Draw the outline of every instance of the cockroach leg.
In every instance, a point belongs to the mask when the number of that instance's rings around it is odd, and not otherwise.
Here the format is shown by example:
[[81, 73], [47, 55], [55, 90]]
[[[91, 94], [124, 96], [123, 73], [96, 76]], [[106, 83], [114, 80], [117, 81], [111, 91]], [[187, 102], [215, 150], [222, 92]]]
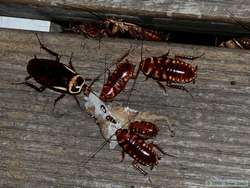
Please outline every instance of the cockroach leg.
[[81, 111], [82, 110], [83, 112], [83, 109], [82, 109], [79, 101], [77, 97], [75, 96], [77, 95], [73, 95], [74, 98], [77, 104]]
[[123, 161], [125, 157], [125, 153], [126, 152], [122, 151], [122, 158], [120, 162], [124, 162]]
[[175, 59], [179, 60], [177, 59], [183, 59], [194, 60], [199, 58], [205, 55], [205, 53], [200, 54], [202, 55], [196, 56], [191, 56], [179, 55], [175, 55]]
[[56, 57], [56, 61], [60, 62], [58, 61], [60, 61], [60, 56], [55, 52], [51, 50], [44, 45], [42, 43], [39, 38], [37, 33], [35, 33], [40, 45], [40, 48], [44, 50], [48, 53]]
[[168, 49], [168, 52], [159, 57], [165, 58], [168, 58], [170, 51], [170, 49]]
[[145, 176], [149, 174], [139, 166], [137, 161], [135, 159], [132, 163], [133, 167], [144, 175]]
[[[163, 92], [166, 93], [166, 88], [165, 87], [161, 82], [157, 81], [156, 80], [157, 83], [160, 87], [161, 88], [165, 91]], [[147, 76], [146, 78], [148, 78]]]
[[25, 80], [26, 81], [32, 78], [33, 77], [29, 75], [29, 76], [26, 77]]
[[167, 83], [167, 87], [174, 88], [175, 89], [179, 89], [187, 92], [192, 98], [193, 99], [194, 99], [193, 95], [189, 92], [189, 90], [184, 87], [184, 86], [172, 84], [171, 83]]
[[75, 71], [75, 69], [72, 62], [73, 54], [73, 53], [72, 51], [69, 62], [69, 67], [73, 70]]
[[54, 111], [55, 106], [58, 101], [62, 99], [65, 95], [63, 92], [61, 95], [54, 100], [53, 111]]
[[34, 89], [39, 92], [43, 92], [47, 87], [45, 86], [41, 86], [40, 88], [26, 81], [22, 83]]
[[172, 129], [172, 126], [168, 119], [167, 120], [167, 126], [169, 130], [171, 138], [172, 137], [176, 136], [175, 135], [175, 130]]
[[159, 150], [163, 155], [167, 155], [168, 156], [177, 158], [177, 156], [170, 154], [169, 154], [164, 151], [156, 144], [154, 144], [153, 142], [148, 145], [151, 147], [153, 147]]

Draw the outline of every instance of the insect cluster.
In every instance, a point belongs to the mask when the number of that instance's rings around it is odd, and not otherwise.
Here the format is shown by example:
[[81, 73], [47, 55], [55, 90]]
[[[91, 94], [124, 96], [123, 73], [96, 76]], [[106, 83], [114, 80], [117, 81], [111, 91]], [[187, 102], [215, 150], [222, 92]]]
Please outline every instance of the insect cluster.
[[106, 19], [102, 19], [98, 21], [86, 23], [80, 23], [70, 24], [69, 27], [64, 29], [65, 32], [71, 32], [81, 34], [87, 37], [94, 38], [110, 37], [129, 38], [142, 40], [157, 41], [163, 41], [167, 40], [168, 37], [157, 31], [142, 27], [138, 25], [120, 20], [110, 19], [112, 18], [108, 18]]
[[[73, 52], [71, 55], [68, 65], [61, 63], [59, 55], [42, 44], [38, 36], [36, 35], [42, 49], [55, 57], [55, 60], [38, 58], [36, 56], [28, 62], [27, 68], [28, 75], [24, 81], [16, 84], [24, 84], [40, 92], [49, 89], [59, 92], [60, 96], [55, 99], [54, 105], [67, 94], [72, 95], [76, 101], [80, 109], [83, 110], [83, 108], [78, 100], [77, 95], [84, 94], [84, 108], [96, 121], [100, 128], [102, 134], [105, 139], [105, 143], [110, 142], [110, 148], [114, 148], [118, 144], [122, 150], [122, 157], [126, 153], [134, 160], [132, 164], [139, 171], [144, 175], [148, 174], [138, 165], [150, 166], [152, 170], [158, 163], [161, 158], [157, 151], [164, 155], [175, 156], [166, 153], [156, 144], [147, 140], [152, 139], [157, 136], [159, 129], [154, 123], [144, 119], [142, 113], [129, 108], [119, 107], [119, 110], [107, 104], [112, 101], [125, 89], [130, 79], [134, 80], [134, 86], [141, 71], [147, 79], [150, 78], [156, 81], [159, 86], [166, 92], [166, 87], [178, 89], [189, 92], [184, 86], [185, 83], [196, 82], [198, 67], [185, 62], [185, 60], [193, 60], [202, 56], [195, 57], [191, 56], [178, 56], [170, 57], [168, 52], [160, 56], [147, 57], [139, 62], [137, 67], [128, 58], [130, 50], [123, 55], [117, 62], [115, 70], [109, 74], [107, 80], [103, 85], [99, 94], [93, 91], [92, 87], [98, 78], [92, 80], [83, 77], [77, 73], [72, 63]], [[114, 37], [122, 35], [127, 35], [136, 39], [161, 41], [163, 40], [158, 32], [147, 29], [131, 23], [108, 19], [100, 23], [98, 28], [96, 25], [79, 25], [69, 28], [75, 32], [83, 32], [90, 37], [97, 37], [109, 36]], [[28, 81], [32, 78], [41, 86], [37, 86]], [[96, 154], [95, 152], [88, 160]], [[93, 81], [90, 83], [86, 82]]]

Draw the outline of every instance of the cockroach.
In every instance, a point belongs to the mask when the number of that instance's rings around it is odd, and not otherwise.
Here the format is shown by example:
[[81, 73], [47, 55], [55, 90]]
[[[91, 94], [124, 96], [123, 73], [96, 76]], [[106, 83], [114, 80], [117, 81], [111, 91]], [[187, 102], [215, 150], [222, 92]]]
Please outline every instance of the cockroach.
[[171, 88], [180, 89], [185, 91], [188, 92], [188, 91], [185, 87], [181, 85], [176, 85], [179, 84], [183, 84], [191, 82], [195, 83], [195, 79], [197, 78], [197, 72], [198, 68], [197, 66], [193, 66], [183, 61], [185, 59], [193, 60], [199, 58], [205, 54], [203, 54], [195, 57], [193, 56], [181, 56], [175, 55], [175, 57], [171, 58], [168, 56], [169, 52], [169, 50], [167, 53], [161, 56], [157, 57], [148, 57], [141, 61], [139, 67], [135, 76], [135, 78], [137, 78], [140, 71], [146, 76], [146, 81], [149, 77], [150, 78], [154, 79], [162, 89], [166, 92], [165, 86], [160, 82], [166, 82], [166, 86]]
[[85, 36], [95, 38], [99, 38], [108, 36], [109, 37], [113, 37], [130, 38], [142, 40], [159, 41], [163, 41], [167, 40], [167, 37], [163, 36], [163, 34], [151, 29], [145, 28], [136, 24], [130, 23], [131, 22], [126, 22], [120, 19], [107, 18], [105, 19], [94, 13], [90, 11], [89, 12], [100, 20], [97, 21], [82, 23], [71, 24], [69, 27], [64, 30], [67, 32], [72, 32], [85, 35]]
[[[128, 153], [134, 160], [132, 164], [134, 168], [138, 170], [141, 173], [146, 176], [147, 172], [140, 167], [139, 164], [146, 166], [150, 166], [152, 171], [154, 166], [156, 166], [161, 158], [156, 152], [155, 148], [161, 152], [162, 154], [167, 155], [172, 157], [176, 157], [176, 156], [165, 153], [159, 146], [153, 143], [146, 143], [146, 139], [156, 136], [159, 130], [157, 126], [152, 123], [148, 122], [141, 120], [143, 121], [136, 121], [129, 123], [127, 130], [124, 128], [125, 124], [120, 128], [114, 127], [116, 129], [115, 134], [112, 134], [95, 152], [91, 154], [83, 164], [84, 166], [89, 162], [91, 158], [94, 158], [97, 153], [110, 141], [111, 141], [114, 135], [116, 135], [116, 139], [118, 143], [122, 149], [122, 160], [124, 159], [125, 153]], [[148, 180], [152, 183], [149, 176]]]
[[[250, 49], [250, 37], [235, 37], [237, 38], [233, 38], [227, 41], [223, 42], [218, 46], [220, 47], [231, 48], [246, 49]], [[244, 29], [247, 31], [249, 31], [249, 28], [244, 25], [241, 21], [234, 17], [234, 16], [230, 11], [226, 10], [224, 10], [228, 13], [229, 13], [231, 18]]]
[[165, 40], [159, 33], [153, 30], [148, 29], [132, 23], [121, 21], [123, 20], [107, 19], [103, 21], [103, 24], [105, 28], [105, 34], [106, 32], [109, 37], [122, 37], [127, 36], [130, 38], [132, 38], [142, 40], [157, 41], [161, 41]]
[[154, 137], [158, 134], [159, 130], [159, 128], [154, 124], [150, 122], [144, 121], [134, 121], [129, 124], [128, 130], [132, 133], [136, 134], [141, 137], [145, 139]]
[[129, 154], [134, 160], [132, 163], [133, 167], [139, 171], [144, 175], [147, 175], [147, 172], [142, 169], [138, 164], [138, 163], [145, 166], [150, 166], [151, 170], [158, 164], [158, 160], [162, 159], [158, 155], [154, 149], [155, 148], [159, 150], [162, 154], [167, 155], [174, 157], [176, 157], [175, 156], [165, 153], [159, 146], [153, 143], [151, 143], [147, 144], [143, 138], [142, 138], [138, 135], [126, 129], [119, 129], [116, 131], [116, 135], [118, 143], [121, 146], [122, 150], [122, 160], [124, 159], [125, 153]]
[[239, 38], [234, 38], [227, 41], [223, 42], [219, 45], [219, 47], [232, 48], [246, 49], [250, 49], [250, 37], [243, 37]]
[[105, 34], [104, 29], [102, 29], [101, 25], [96, 22], [91, 22], [89, 23], [82, 23], [70, 24], [69, 28], [65, 28], [64, 31], [67, 32], [71, 32], [79, 34], [82, 34], [87, 37], [92, 38], [100, 38], [105, 37]]
[[[37, 58], [36, 56], [28, 62], [27, 67], [27, 71], [29, 75], [25, 79], [25, 81], [17, 84], [24, 84], [42, 93], [46, 88], [62, 93], [59, 97], [55, 99], [54, 104], [55, 108], [56, 103], [61, 99], [67, 94], [73, 95], [80, 108], [80, 105], [78, 99], [77, 100], [76, 95], [80, 94], [83, 89], [88, 88], [84, 78], [76, 72], [71, 61], [73, 53], [72, 53], [70, 58], [69, 65], [67, 65], [60, 63], [60, 59], [59, 55], [46, 47], [42, 44], [37, 34], [36, 35], [38, 40], [41, 48], [50, 54], [56, 57], [56, 60], [46, 59]], [[38, 87], [27, 81], [32, 78], [42, 86]]]
[[132, 64], [126, 59], [126, 61], [122, 63], [119, 63], [113, 73], [109, 75], [106, 83], [104, 84], [100, 94], [100, 99], [105, 102], [109, 102], [113, 100], [126, 86], [128, 82], [133, 76], [135, 66]]

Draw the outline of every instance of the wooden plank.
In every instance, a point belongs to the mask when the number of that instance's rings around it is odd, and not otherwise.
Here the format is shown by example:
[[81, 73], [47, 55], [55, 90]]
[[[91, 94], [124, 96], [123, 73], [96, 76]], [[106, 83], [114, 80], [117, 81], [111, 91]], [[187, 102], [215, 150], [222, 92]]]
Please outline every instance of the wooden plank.
[[[153, 80], [143, 81], [145, 77], [140, 75], [130, 101], [130, 107], [142, 111], [148, 111], [158, 116], [171, 117], [175, 122], [176, 136], [171, 139], [165, 121], [161, 120], [157, 123], [161, 130], [155, 140], [167, 153], [178, 155], [175, 159], [164, 155], [159, 164], [152, 172], [147, 168], [154, 187], [204, 187], [211, 183], [228, 183], [232, 180], [236, 183], [249, 183], [250, 175], [250, 146], [250, 120], [249, 116], [250, 102], [249, 98], [250, 92], [250, 73], [249, 64], [250, 52], [246, 51], [203, 47], [199, 46], [182, 45], [154, 42], [145, 42], [143, 56], [160, 55], [171, 49], [171, 54], [201, 55], [205, 51], [205, 55], [192, 63], [198, 65], [199, 69], [197, 82], [186, 86], [194, 96], [194, 100], [185, 92], [167, 89], [167, 97]], [[0, 30], [0, 128], [0, 187], [127, 187], [152, 187], [148, 180], [131, 166], [132, 159], [127, 155], [124, 162], [120, 163], [120, 149], [110, 150], [106, 145], [84, 168], [81, 164], [91, 153], [95, 151], [103, 141], [98, 128], [93, 119], [86, 114], [80, 111], [72, 97], [68, 96], [58, 103], [54, 113], [52, 112], [53, 102], [58, 94], [49, 90], [39, 93], [30, 88], [23, 85], [12, 85], [13, 82], [20, 82], [27, 76], [26, 67], [27, 62], [35, 55], [39, 57], [49, 57], [46, 53], [40, 50], [39, 45], [34, 33], [28, 32], [5, 30]], [[101, 48], [96, 40], [86, 39], [81, 36], [64, 34], [51, 34], [39, 33], [41, 41], [48, 47], [61, 54], [68, 55], [62, 57], [61, 61], [67, 63], [71, 52], [74, 52], [73, 62], [78, 72], [85, 77], [93, 78], [104, 70], [106, 64], [119, 57], [132, 46], [139, 46], [129, 58], [131, 62], [138, 63], [140, 59], [140, 41], [130, 40], [104, 39], [101, 43]], [[123, 93], [115, 103], [126, 104], [127, 94]], [[94, 86], [94, 91], [99, 91], [103, 81], [99, 81]], [[84, 97], [78, 96], [81, 101]], [[231, 81], [235, 82], [232, 86]]]
[[237, 24], [234, 21], [225, 10], [229, 10], [232, 14], [244, 24], [249, 25], [250, 15], [248, 10], [250, 9], [250, 4], [247, 0], [240, 3], [237, 1], [206, 1], [202, 2], [198, 0], [185, 1], [185, 0], [172, 1], [168, 0], [158, 1], [127, 1], [123, 0], [115, 1], [102, 1], [98, 0], [94, 1], [79, 1], [69, 0], [65, 1], [61, 0], [54, 1], [48, 0], [43, 1], [37, 0], [15, 0], [10, 2], [5, 0], [2, 0], [0, 4], [1, 15], [24, 17], [57, 21], [66, 21], [92, 19], [97, 19], [93, 15], [89, 14], [89, 11], [97, 12], [104, 16], [115, 16], [119, 18], [123, 18], [129, 21], [155, 28], [167, 30], [176, 30], [190, 32], [202, 32], [214, 34], [222, 33], [227, 34], [249, 34], [249, 30], [247, 31]]

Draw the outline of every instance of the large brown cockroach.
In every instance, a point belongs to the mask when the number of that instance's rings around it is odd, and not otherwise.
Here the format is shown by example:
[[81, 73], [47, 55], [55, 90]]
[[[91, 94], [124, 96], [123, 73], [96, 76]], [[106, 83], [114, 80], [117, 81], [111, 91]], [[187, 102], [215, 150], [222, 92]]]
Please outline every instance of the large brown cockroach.
[[197, 76], [197, 66], [193, 66], [183, 61], [183, 59], [187, 59], [192, 60], [199, 58], [205, 54], [203, 54], [195, 57], [191, 56], [178, 56], [176, 55], [173, 59], [168, 56], [169, 52], [168, 50], [168, 53], [158, 57], [149, 57], [142, 60], [140, 64], [137, 72], [135, 76], [135, 78], [137, 78], [140, 71], [146, 76], [146, 79], [150, 78], [154, 79], [165, 92], [166, 92], [165, 86], [160, 82], [166, 82], [166, 86], [169, 87], [183, 90], [188, 92], [188, 91], [184, 86], [175, 84], [183, 84], [187, 83], [192, 82], [194, 83]]
[[145, 139], [154, 137], [158, 134], [159, 130], [159, 128], [154, 124], [150, 122], [144, 121], [134, 121], [129, 124], [128, 130], [132, 133], [136, 134], [141, 137]]
[[100, 99], [105, 102], [110, 101], [111, 101], [125, 88], [127, 83], [128, 83], [129, 79], [133, 78], [134, 69], [135, 67], [133, 64], [129, 63], [127, 59], [126, 60], [126, 61], [122, 63], [119, 63], [113, 73], [108, 76], [108, 79], [106, 83], [104, 84], [100, 94]]
[[[25, 81], [17, 84], [24, 84], [42, 93], [46, 88], [62, 93], [59, 97], [55, 99], [54, 104], [55, 108], [56, 103], [61, 99], [67, 94], [73, 95], [78, 105], [80, 106], [79, 102], [76, 97], [76, 95], [80, 94], [82, 90], [88, 87], [85, 81], [75, 70], [73, 66], [71, 61], [72, 57], [72, 53], [69, 62], [69, 66], [59, 62], [60, 60], [59, 55], [46, 47], [42, 44], [36, 33], [36, 35], [38, 40], [41, 48], [50, 54], [56, 57], [56, 60], [46, 59], [41, 59], [35, 57], [28, 62], [27, 67], [27, 71], [29, 75], [25, 79]], [[27, 81], [32, 78], [42, 86], [38, 87]]]
[[147, 172], [142, 169], [138, 164], [139, 163], [145, 166], [151, 166], [151, 170], [152, 170], [154, 166], [158, 164], [158, 160], [162, 158], [158, 156], [158, 155], [154, 149], [155, 148], [159, 150], [162, 154], [167, 155], [174, 157], [176, 156], [170, 155], [166, 153], [157, 145], [153, 143], [147, 144], [143, 138], [142, 138], [138, 135], [126, 129], [118, 129], [116, 132], [117, 141], [122, 148], [122, 161], [124, 158], [124, 154], [126, 153], [130, 155], [134, 160], [132, 164], [134, 168], [141, 172], [143, 175], [147, 175]]

